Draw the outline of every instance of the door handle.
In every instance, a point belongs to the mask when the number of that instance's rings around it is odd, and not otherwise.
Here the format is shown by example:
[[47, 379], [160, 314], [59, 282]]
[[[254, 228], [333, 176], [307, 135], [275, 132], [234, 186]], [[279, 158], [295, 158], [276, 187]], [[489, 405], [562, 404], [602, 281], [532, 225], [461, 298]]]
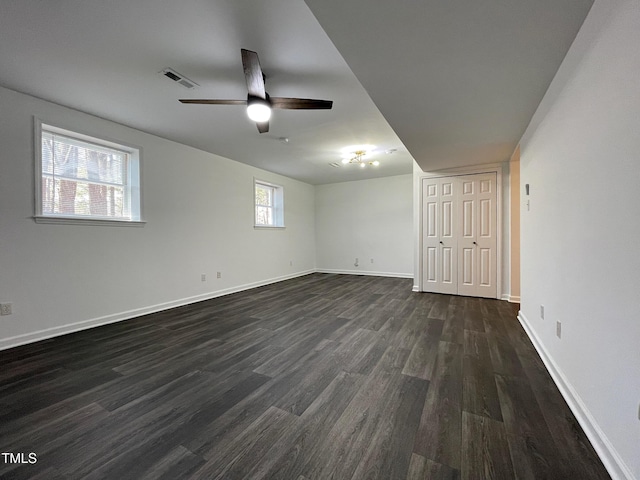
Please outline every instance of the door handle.
[[443, 245], [444, 245], [442, 241], [438, 242]]
[[473, 244], [476, 245], [478, 244], [474, 241]]

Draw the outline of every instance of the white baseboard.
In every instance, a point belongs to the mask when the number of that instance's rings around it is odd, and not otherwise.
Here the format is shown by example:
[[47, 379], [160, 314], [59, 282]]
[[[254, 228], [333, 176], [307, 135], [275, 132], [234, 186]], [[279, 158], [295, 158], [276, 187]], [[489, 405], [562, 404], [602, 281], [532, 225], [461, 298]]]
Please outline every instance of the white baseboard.
[[113, 314], [55, 327], [6, 338], [0, 340], [0, 351], [11, 348], [83, 330], [126, 320], [148, 314], [227, 295], [294, 278], [314, 273], [315, 269], [310, 270], [242, 285], [208, 293], [179, 299], [172, 301]]
[[596, 421], [583, 401], [570, 382], [549, 354], [521, 310], [518, 314], [518, 319], [532, 342], [556, 385], [596, 451], [613, 480], [637, 480], [611, 443]]
[[401, 278], [413, 278], [413, 273], [384, 272], [372, 271], [350, 270], [326, 269], [316, 269], [315, 271], [318, 273], [323, 273], [342, 274], [353, 275], [376, 276], [388, 277]]
[[520, 303], [520, 296], [514, 296], [507, 294], [502, 294], [501, 299], [501, 300], [510, 302], [511, 303]]

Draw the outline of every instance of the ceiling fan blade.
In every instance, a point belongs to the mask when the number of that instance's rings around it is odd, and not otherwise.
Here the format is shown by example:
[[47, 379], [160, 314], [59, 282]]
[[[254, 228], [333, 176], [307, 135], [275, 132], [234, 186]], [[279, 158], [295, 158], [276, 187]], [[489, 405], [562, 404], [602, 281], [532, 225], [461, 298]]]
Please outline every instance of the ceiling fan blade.
[[213, 99], [180, 99], [179, 101], [184, 104], [200, 104], [223, 105], [246, 105], [248, 101], [244, 100], [235, 100]]
[[245, 49], [241, 49], [243, 67], [249, 95], [255, 96], [266, 100], [264, 77], [259, 61], [257, 53]]
[[334, 101], [310, 99], [294, 98], [274, 97], [270, 97], [270, 102], [273, 108], [284, 109], [331, 109]]
[[256, 123], [259, 133], [265, 133], [269, 131], [269, 123], [268, 121], [266, 122], [256, 122]]

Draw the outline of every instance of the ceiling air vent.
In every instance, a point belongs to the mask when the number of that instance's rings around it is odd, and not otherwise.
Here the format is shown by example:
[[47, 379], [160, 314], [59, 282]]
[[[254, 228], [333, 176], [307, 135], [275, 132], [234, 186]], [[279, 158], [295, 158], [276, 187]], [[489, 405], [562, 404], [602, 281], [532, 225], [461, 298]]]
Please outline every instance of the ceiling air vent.
[[336, 162], [331, 162], [333, 163], [329, 163], [329, 165], [335, 168], [340, 168], [341, 166], [340, 164]]
[[198, 84], [190, 80], [183, 75], [170, 68], [164, 68], [160, 73], [166, 77], [188, 89], [192, 89], [198, 86]]

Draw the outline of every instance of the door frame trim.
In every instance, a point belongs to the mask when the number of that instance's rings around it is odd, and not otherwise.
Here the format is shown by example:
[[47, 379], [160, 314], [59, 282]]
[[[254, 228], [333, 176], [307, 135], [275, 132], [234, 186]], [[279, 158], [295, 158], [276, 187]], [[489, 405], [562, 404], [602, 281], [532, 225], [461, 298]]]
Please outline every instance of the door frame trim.
[[439, 170], [431, 172], [417, 172], [414, 176], [414, 192], [417, 192], [415, 198], [417, 208], [414, 208], [414, 222], [416, 233], [414, 276], [414, 282], [413, 291], [422, 292], [424, 287], [422, 273], [423, 253], [423, 179], [430, 178], [462, 176], [486, 173], [496, 173], [496, 232], [497, 236], [496, 249], [496, 284], [497, 290], [495, 299], [502, 299], [502, 279], [503, 273], [502, 269], [503, 219], [502, 211], [503, 207], [502, 191], [503, 171], [504, 166], [500, 163], [488, 164]]

